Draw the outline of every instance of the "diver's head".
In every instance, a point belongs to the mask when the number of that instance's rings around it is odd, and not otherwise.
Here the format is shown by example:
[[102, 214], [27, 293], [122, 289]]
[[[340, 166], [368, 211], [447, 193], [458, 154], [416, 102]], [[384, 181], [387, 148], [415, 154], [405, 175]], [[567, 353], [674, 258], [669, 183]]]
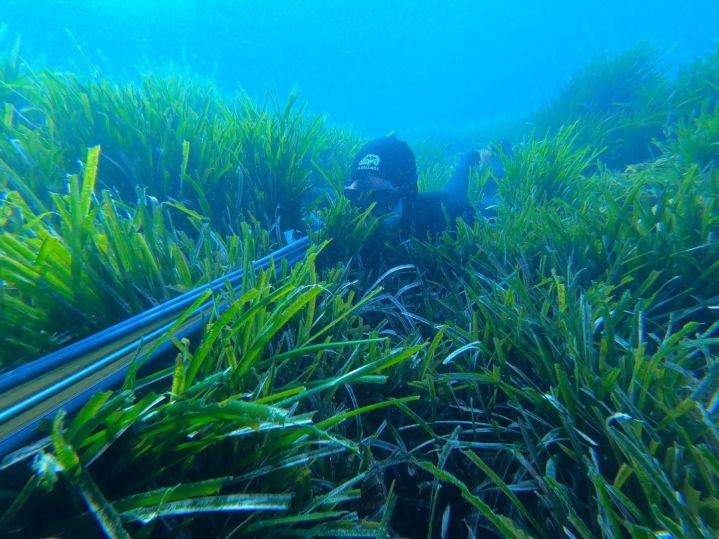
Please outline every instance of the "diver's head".
[[365, 208], [375, 203], [373, 214], [381, 218], [384, 229], [394, 229], [399, 225], [405, 206], [417, 195], [417, 178], [415, 157], [408, 145], [392, 136], [385, 136], [371, 141], [361, 148], [354, 160], [350, 180], [345, 189], [345, 194], [355, 205]]

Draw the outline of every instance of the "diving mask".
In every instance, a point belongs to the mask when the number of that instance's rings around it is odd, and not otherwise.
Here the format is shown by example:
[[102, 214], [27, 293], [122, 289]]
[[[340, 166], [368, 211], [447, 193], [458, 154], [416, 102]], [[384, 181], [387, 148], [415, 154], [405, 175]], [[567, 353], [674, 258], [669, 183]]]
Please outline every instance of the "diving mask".
[[400, 191], [396, 189], [381, 189], [365, 190], [348, 187], [344, 189], [344, 196], [354, 205], [360, 209], [365, 210], [375, 203], [373, 214], [377, 216], [381, 216], [394, 211], [401, 202], [402, 195]]

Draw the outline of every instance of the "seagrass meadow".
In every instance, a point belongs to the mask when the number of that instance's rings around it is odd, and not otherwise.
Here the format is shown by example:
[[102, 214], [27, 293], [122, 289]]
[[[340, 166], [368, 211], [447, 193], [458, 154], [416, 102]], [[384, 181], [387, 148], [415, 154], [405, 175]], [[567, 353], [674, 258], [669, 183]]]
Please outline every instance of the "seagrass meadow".
[[[496, 217], [458, 223], [453, 231], [409, 240], [385, 234], [372, 214], [355, 210], [340, 193], [360, 136], [308, 112], [298, 95], [255, 102], [245, 94], [228, 95], [209, 82], [177, 67], [141, 69], [132, 82], [64, 72], [24, 62], [17, 42], [6, 47], [0, 60], [0, 367], [5, 372], [207, 282], [280, 246], [287, 228], [310, 234], [313, 245], [303, 262], [246, 276], [241, 290], [223, 292], [231, 307], [215, 314], [196, 337], [174, 342], [174, 353], [151, 373], [132, 369], [121, 388], [95, 394], [77, 414], [58, 413], [42, 430], [43, 444], [5, 458], [0, 467], [0, 534], [7, 537], [425, 537], [711, 538], [719, 535], [719, 88], [719, 47], [673, 73], [653, 46], [641, 43], [579, 69], [556, 98], [517, 127], [512, 153], [501, 153], [506, 178], [480, 169], [471, 175], [471, 198], [479, 204], [486, 182], [497, 181], [501, 201]], [[433, 190], [449, 178], [442, 141], [417, 143], [421, 189]]]

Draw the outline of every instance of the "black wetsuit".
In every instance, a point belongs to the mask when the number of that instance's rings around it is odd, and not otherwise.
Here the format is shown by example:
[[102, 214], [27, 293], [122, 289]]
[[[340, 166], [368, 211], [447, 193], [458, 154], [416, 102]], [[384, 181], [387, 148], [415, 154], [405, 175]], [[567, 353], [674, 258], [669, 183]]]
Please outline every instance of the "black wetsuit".
[[420, 193], [410, 200], [405, 200], [399, 229], [404, 233], [422, 238], [431, 232], [439, 232], [454, 228], [456, 219], [461, 218], [468, 222], [474, 218], [474, 210], [466, 197], [458, 197], [449, 192], [440, 192]]
[[479, 162], [479, 152], [468, 152], [457, 167], [451, 179], [439, 192], [419, 193], [412, 197], [405, 199], [400, 227], [403, 233], [423, 237], [430, 232], [438, 232], [454, 228], [456, 219], [461, 218], [468, 222], [475, 218], [475, 212], [467, 196], [469, 180], [470, 168]]

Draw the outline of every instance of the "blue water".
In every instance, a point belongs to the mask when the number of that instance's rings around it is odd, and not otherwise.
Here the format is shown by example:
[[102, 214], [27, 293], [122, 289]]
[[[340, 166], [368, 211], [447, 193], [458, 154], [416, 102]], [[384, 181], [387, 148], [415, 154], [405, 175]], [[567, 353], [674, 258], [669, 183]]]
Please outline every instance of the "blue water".
[[160, 64], [171, 60], [189, 65], [195, 72], [215, 79], [226, 90], [241, 88], [258, 97], [270, 86], [283, 98], [295, 86], [308, 101], [310, 110], [326, 112], [331, 122], [351, 126], [369, 137], [394, 130], [403, 135], [462, 132], [534, 109], [553, 97], [572, 71], [600, 53], [621, 50], [641, 38], [660, 46], [672, 66], [708, 51], [718, 40], [719, 0], [658, 1], [522, 0], [483, 1], [461, 0], [371, 0], [365, 1], [333, 0], [1, 0], [0, 25], [6, 25], [5, 47], [16, 33], [21, 35], [23, 56], [53, 65], [83, 70], [88, 62], [108, 76], [130, 74], [141, 59]]

